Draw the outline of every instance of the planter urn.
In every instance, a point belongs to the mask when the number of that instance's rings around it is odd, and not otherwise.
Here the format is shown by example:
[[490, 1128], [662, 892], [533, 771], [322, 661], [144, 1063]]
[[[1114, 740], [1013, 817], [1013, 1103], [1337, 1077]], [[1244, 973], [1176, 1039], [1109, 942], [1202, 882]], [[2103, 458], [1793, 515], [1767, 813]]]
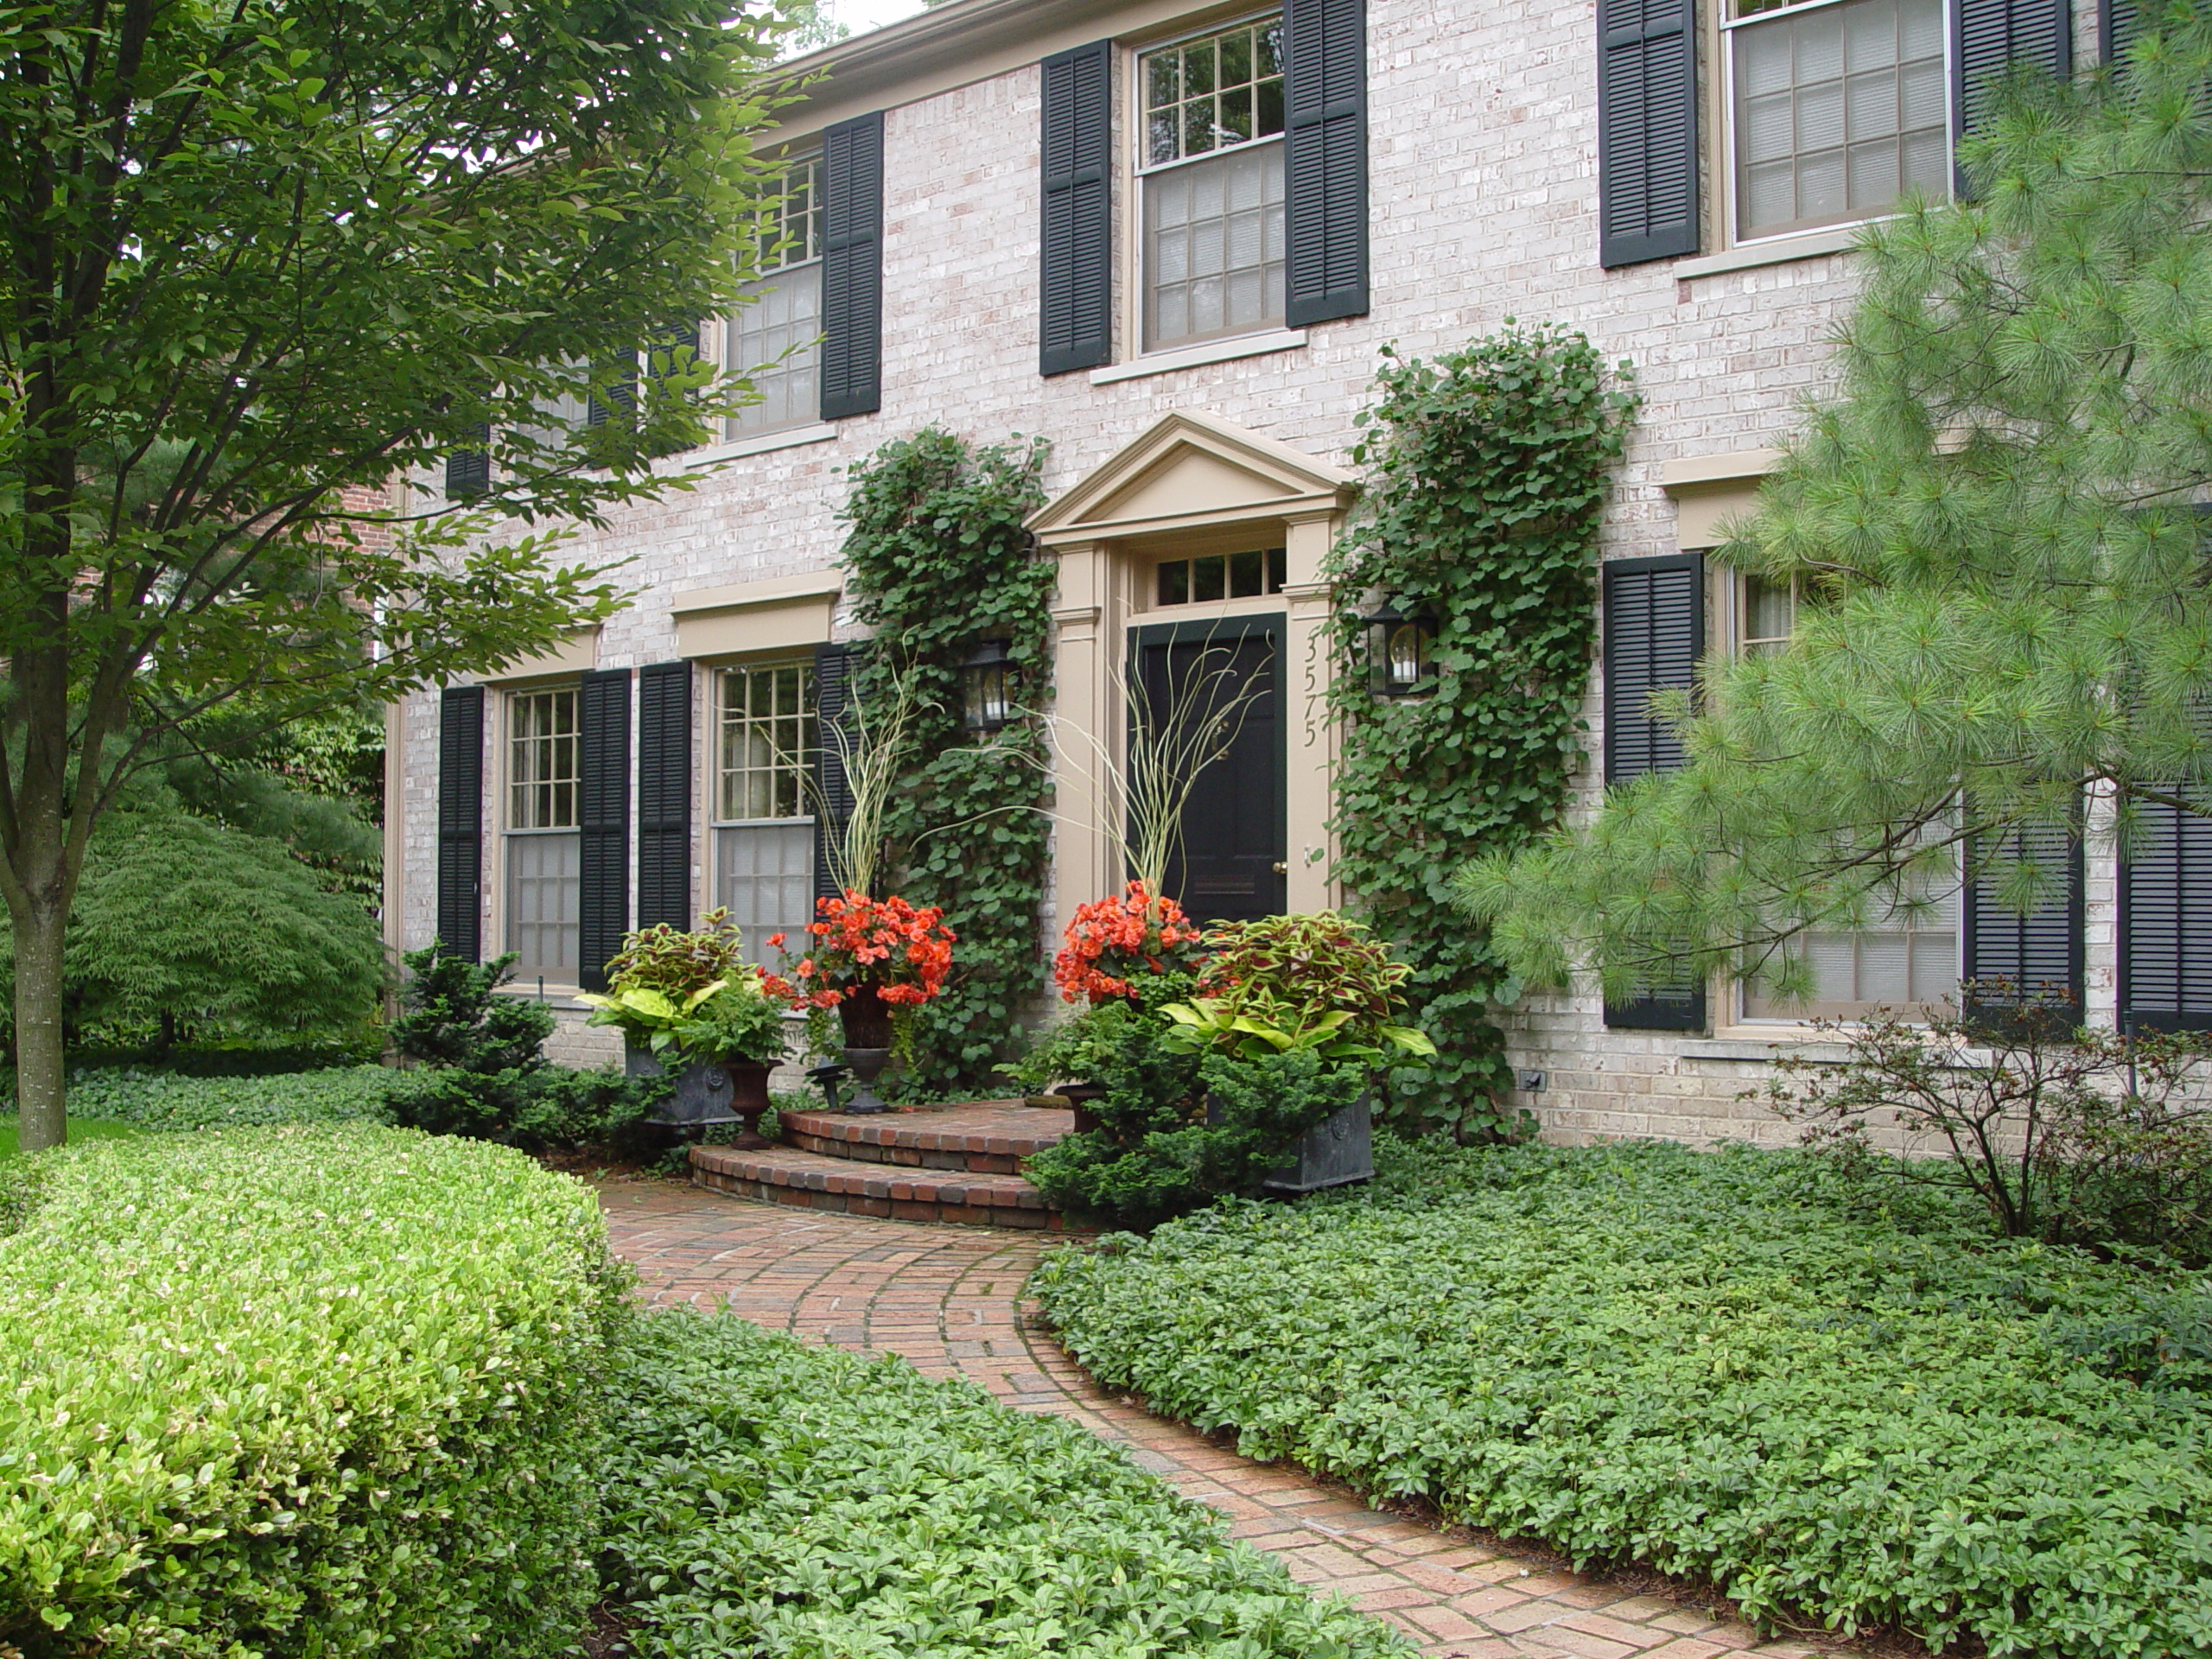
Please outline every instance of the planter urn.
[[891, 1109], [877, 1095], [874, 1087], [889, 1062], [892, 1040], [890, 1011], [875, 986], [863, 985], [847, 992], [837, 1006], [845, 1040], [843, 1058], [854, 1083], [851, 1093], [841, 1101], [839, 1109], [842, 1113], [861, 1115], [884, 1112]]

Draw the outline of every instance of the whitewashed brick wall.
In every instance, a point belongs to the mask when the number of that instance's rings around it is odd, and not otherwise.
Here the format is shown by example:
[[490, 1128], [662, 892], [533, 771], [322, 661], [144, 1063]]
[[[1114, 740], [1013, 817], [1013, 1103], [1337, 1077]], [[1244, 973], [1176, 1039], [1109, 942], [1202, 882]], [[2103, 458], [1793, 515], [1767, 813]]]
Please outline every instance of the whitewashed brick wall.
[[[676, 652], [668, 601], [675, 593], [830, 566], [837, 553], [843, 466], [933, 421], [977, 441], [1041, 431], [1053, 441], [1048, 487], [1062, 491], [1171, 409], [1205, 410], [1344, 465], [1381, 345], [1429, 354], [1498, 328], [1508, 317], [1580, 327], [1608, 359], [1630, 360], [1645, 401], [1605, 532], [1606, 557], [1672, 551], [1675, 509], [1656, 482], [1665, 461], [1774, 444], [1826, 377], [1826, 345], [1851, 290], [1847, 256], [1822, 257], [1684, 282], [1668, 261], [1606, 273], [1597, 265], [1595, 25], [1589, 2], [1500, 5], [1370, 0], [1373, 313], [1314, 329], [1305, 348], [1095, 387], [1079, 372], [1042, 380], [1036, 372], [1038, 78], [1034, 65], [887, 111], [882, 412], [839, 423], [836, 440], [734, 461], [698, 475], [696, 489], [623, 512], [576, 543], [583, 558], [629, 557], [638, 601], [604, 629], [601, 667], [665, 660]], [[1516, 1066], [1547, 1072], [1544, 1091], [1520, 1097], [1558, 1138], [1640, 1135], [1785, 1138], [1769, 1116], [1735, 1099], [1765, 1068], [1707, 1039], [1604, 1031], [1594, 997], [1538, 1000], [1504, 1014]], [[436, 700], [426, 695], [404, 709], [404, 941], [424, 943], [435, 925]], [[2091, 915], [2109, 957], [2109, 883]], [[586, 1058], [588, 1036], [563, 1026], [561, 1054]]]

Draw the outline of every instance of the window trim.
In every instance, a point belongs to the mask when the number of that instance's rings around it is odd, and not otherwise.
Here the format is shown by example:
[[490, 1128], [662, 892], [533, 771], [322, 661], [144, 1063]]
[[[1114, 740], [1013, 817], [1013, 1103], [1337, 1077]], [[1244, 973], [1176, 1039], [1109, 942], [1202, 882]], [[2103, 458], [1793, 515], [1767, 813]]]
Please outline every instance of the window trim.
[[[1901, 216], [1893, 209], [1746, 236], [1740, 230], [1735, 110], [1735, 54], [1729, 37], [1742, 29], [1852, 3], [1853, 0], [1801, 0], [1745, 17], [1727, 17], [1727, 0], [1722, 0], [1707, 12], [1705, 64], [1711, 67], [1712, 94], [1707, 103], [1717, 142], [1706, 152], [1717, 188], [1719, 246], [1693, 264], [1711, 265], [1707, 270], [1676, 270], [1681, 276], [1711, 274], [1764, 262], [1754, 258], [1723, 264], [1732, 254], [1751, 255], [1771, 247], [1780, 258], [1809, 257], [1845, 249], [1810, 246], [1799, 253], [1789, 245], [1843, 234], [1853, 238], [1861, 227]], [[1943, 46], [1947, 178], [1955, 172], [1957, 147], [1955, 9], [1959, 0], [1939, 0]]]
[[[811, 752], [799, 762], [801, 814], [788, 817], [725, 817], [721, 812], [725, 771], [721, 758], [728, 706], [727, 691], [729, 675], [792, 667], [801, 669], [807, 677], [809, 713], [804, 718], [818, 719], [818, 698], [811, 683], [815, 662], [810, 647], [804, 654], [778, 653], [714, 664], [709, 670], [712, 679], [706, 763], [702, 769], [706, 798], [703, 822], [709, 831], [734, 828], [814, 824], [817, 816], [807, 792], [815, 758]], [[718, 861], [715, 874], [716, 901], [720, 901]]]

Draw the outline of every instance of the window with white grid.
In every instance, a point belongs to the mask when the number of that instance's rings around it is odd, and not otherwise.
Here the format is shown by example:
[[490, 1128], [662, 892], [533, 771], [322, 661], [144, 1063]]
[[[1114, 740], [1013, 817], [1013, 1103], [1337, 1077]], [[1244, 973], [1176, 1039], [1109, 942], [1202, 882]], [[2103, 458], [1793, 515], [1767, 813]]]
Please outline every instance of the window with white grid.
[[747, 379], [761, 398], [727, 422], [725, 436], [733, 440], [810, 424], [819, 418], [818, 349], [821, 329], [821, 260], [823, 243], [822, 162], [817, 155], [793, 162], [784, 176], [781, 193], [761, 216], [764, 273], [748, 286], [751, 302], [739, 308], [724, 324], [722, 360], [725, 372]]
[[1741, 240], [1867, 219], [1891, 210], [1911, 188], [1936, 198], [1948, 194], [1951, 172], [1949, 84], [1944, 0], [1735, 0], [1724, 20], [1729, 68], [1735, 234]]
[[507, 828], [504, 840], [505, 948], [516, 953], [515, 974], [524, 982], [542, 979], [566, 985], [576, 982], [580, 963], [579, 693], [571, 688], [513, 693], [507, 697]]
[[817, 743], [812, 665], [809, 661], [726, 668], [719, 677], [718, 753], [715, 790], [716, 902], [728, 909], [755, 958], [767, 954], [766, 939], [779, 931], [797, 941], [812, 915], [814, 892], [814, 823], [807, 785]]
[[1281, 326], [1284, 313], [1284, 226], [1283, 93], [1281, 17], [1270, 16], [1145, 53], [1140, 60], [1139, 168], [1142, 197], [1143, 333], [1145, 350], [1156, 350]]

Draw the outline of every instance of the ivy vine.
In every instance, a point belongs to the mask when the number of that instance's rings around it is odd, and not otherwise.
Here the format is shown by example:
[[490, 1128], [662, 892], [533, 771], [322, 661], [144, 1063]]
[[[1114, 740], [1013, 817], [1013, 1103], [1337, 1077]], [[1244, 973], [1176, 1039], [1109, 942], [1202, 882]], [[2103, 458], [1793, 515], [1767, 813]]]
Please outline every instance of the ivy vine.
[[[855, 660], [855, 694], [879, 699], [910, 672], [921, 701], [887, 829], [886, 874], [893, 888], [913, 903], [941, 906], [959, 941], [944, 991], [918, 1010], [906, 1036], [907, 1063], [901, 1085], [909, 1098], [960, 1097], [1004, 1090], [992, 1068], [1015, 1047], [1021, 1006], [1042, 988], [1041, 908], [1048, 854], [1049, 741], [1037, 710], [1049, 697], [1054, 562], [1040, 554], [1024, 521], [1043, 503], [1042, 470], [1049, 445], [1039, 437], [978, 447], [935, 426], [884, 445], [850, 469], [843, 559], [858, 620], [873, 630], [873, 648]], [[972, 648], [989, 640], [1005, 643], [1016, 718], [995, 733], [966, 730], [962, 665]]]
[[[1489, 1003], [1516, 995], [1484, 933], [1451, 904], [1448, 880], [1471, 854], [1521, 845], [1560, 819], [1576, 763], [1596, 626], [1596, 575], [1602, 507], [1637, 405], [1625, 362], [1610, 377], [1586, 337], [1559, 326], [1521, 327], [1508, 318], [1504, 330], [1425, 363], [1389, 351], [1353, 453], [1370, 480], [1362, 505], [1330, 559], [1340, 604], [1333, 623], [1338, 668], [1331, 699], [1344, 736], [1335, 800], [1341, 877], [1354, 907], [1415, 967], [1408, 995], [1440, 1055], [1392, 1066], [1382, 1107], [1383, 1120], [1407, 1130], [1451, 1129], [1464, 1138], [1525, 1134], [1500, 1105], [1511, 1081]], [[1435, 624], [1433, 684], [1425, 695], [1386, 699], [1370, 692], [1362, 613], [1379, 599]]]

